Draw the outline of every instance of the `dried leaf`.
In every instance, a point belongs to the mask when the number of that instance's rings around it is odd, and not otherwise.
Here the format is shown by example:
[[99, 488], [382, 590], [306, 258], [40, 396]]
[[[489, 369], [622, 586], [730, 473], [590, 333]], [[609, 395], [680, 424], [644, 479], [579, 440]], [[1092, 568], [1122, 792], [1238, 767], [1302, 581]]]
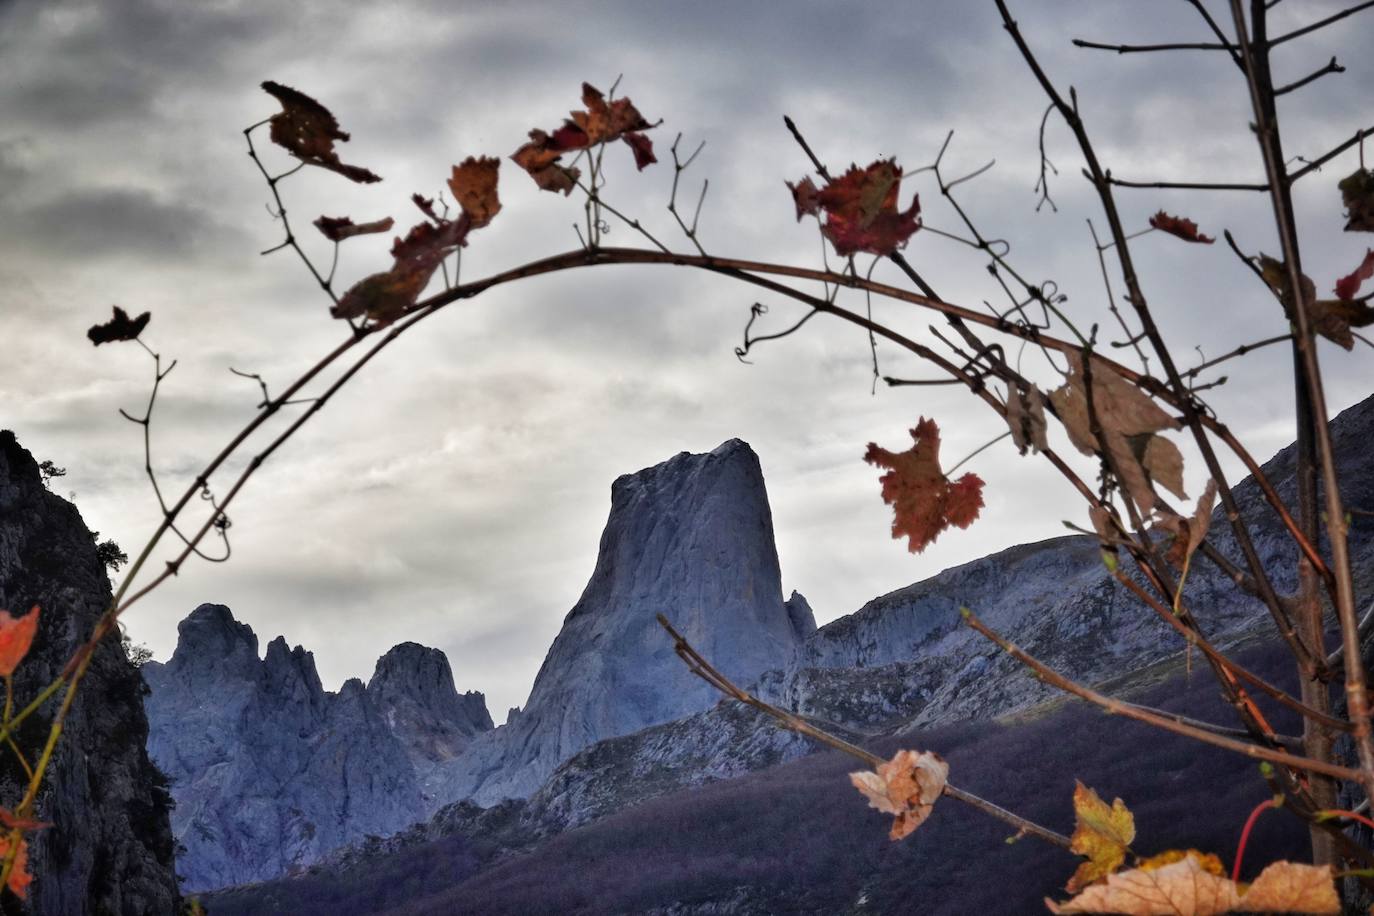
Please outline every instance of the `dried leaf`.
[[902, 169], [891, 160], [876, 160], [864, 169], [854, 165], [840, 178], [828, 181], [825, 188], [818, 191], [808, 177], [797, 185], [787, 184], [792, 191], [799, 218], [808, 213], [826, 213], [822, 231], [840, 256], [845, 257], [861, 252], [887, 256], [905, 245], [910, 236], [920, 227], [919, 196], [914, 196], [907, 211], [897, 211]]
[[123, 309], [116, 305], [113, 309], [113, 318], [104, 324], [94, 325], [88, 329], [87, 335], [94, 345], [98, 346], [104, 343], [119, 341], [131, 341], [137, 339], [150, 320], [150, 312], [145, 311], [132, 320]]
[[649, 165], [658, 161], [653, 151], [652, 141], [642, 133], [636, 132], [627, 132], [621, 138], [631, 149], [634, 155], [637, 169], [641, 171]]
[[309, 96], [290, 87], [271, 81], [265, 81], [260, 86], [281, 103], [283, 110], [270, 118], [271, 140], [305, 163], [328, 169], [359, 183], [378, 182], [381, 178], [367, 169], [342, 163], [334, 149], [334, 141], [349, 141], [350, 135], [340, 129], [338, 122], [327, 108]]
[[422, 212], [428, 217], [436, 222], [443, 222], [443, 217], [439, 216], [434, 208], [435, 200], [432, 198], [426, 198], [418, 193], [413, 193], [411, 199]]
[[383, 233], [390, 231], [395, 221], [390, 217], [366, 223], [356, 224], [348, 217], [328, 217], [322, 215], [312, 223], [326, 238], [336, 242], [359, 235]]
[[39, 619], [39, 608], [36, 604], [24, 617], [13, 618], [7, 610], [0, 610], [0, 676], [7, 677], [11, 676], [19, 664], [27, 654], [36, 635]]
[[469, 219], [472, 230], [488, 225], [501, 208], [497, 193], [497, 184], [500, 161], [494, 157], [468, 158], [459, 165], [453, 166], [448, 185], [455, 199]]
[[785, 182], [793, 196], [796, 209], [796, 217], [799, 222], [805, 215], [819, 215], [820, 211], [819, 192], [809, 175], [797, 183]]
[[[1111, 458], [1126, 490], [1145, 513], [1152, 512], [1155, 500], [1150, 482], [1151, 478], [1182, 498], [1182, 456], [1175, 445], [1153, 434], [1161, 430], [1179, 428], [1178, 422], [1138, 388], [1116, 373], [1097, 357], [1092, 359], [1090, 379], [1085, 377], [1081, 355], [1071, 351], [1067, 356], [1071, 371], [1065, 384], [1051, 393], [1049, 397], [1074, 446], [1087, 455], [1105, 453]], [[1105, 446], [1099, 444], [1092, 430], [1088, 405], [1088, 387], [1091, 387], [1093, 412], [1104, 434]]]
[[1027, 392], [1022, 392], [1017, 385], [1009, 384], [1006, 406], [1006, 418], [1015, 444], [1022, 455], [1026, 454], [1028, 447], [1037, 453], [1047, 449], [1047, 425], [1044, 412], [1044, 395], [1033, 383]]
[[1214, 854], [1201, 852], [1195, 849], [1186, 850], [1168, 850], [1150, 857], [1138, 863], [1137, 868], [1142, 871], [1155, 871], [1168, 865], [1183, 861], [1191, 856], [1197, 859], [1198, 866], [1208, 873], [1223, 877], [1227, 874], [1225, 867], [1219, 857]]
[[1076, 818], [1076, 828], [1071, 838], [1071, 851], [1087, 857], [1088, 861], [1081, 864], [1066, 886], [1070, 892], [1074, 893], [1116, 871], [1124, 861], [1129, 846], [1136, 836], [1133, 816], [1119, 797], [1109, 808], [1095, 792], [1077, 780], [1073, 801]]
[[1345, 231], [1374, 231], [1374, 171], [1361, 167], [1344, 179], [1338, 185], [1346, 211], [1348, 221], [1345, 227]]
[[939, 468], [940, 437], [937, 423], [922, 417], [910, 432], [915, 444], [906, 452], [892, 453], [870, 442], [864, 461], [890, 470], [880, 477], [883, 500], [894, 507], [893, 538], [908, 537], [910, 552], [920, 552], [951, 524], [965, 529], [977, 518], [979, 510], [984, 504], [981, 496], [983, 481], [971, 472], [951, 483]]
[[1173, 514], [1165, 515], [1160, 521], [1160, 526], [1174, 534], [1174, 540], [1166, 559], [1177, 568], [1182, 568], [1187, 559], [1196, 551], [1205, 538], [1209, 528], [1217, 494], [1217, 487], [1214, 480], [1209, 479], [1202, 495], [1199, 499], [1193, 517], [1186, 519]]
[[1128, 916], [1215, 916], [1233, 911], [1239, 904], [1240, 896], [1234, 883], [1207, 870], [1196, 857], [1189, 855], [1184, 860], [1148, 871], [1140, 869], [1109, 875], [1104, 883], [1089, 887], [1072, 900], [1061, 904], [1047, 899], [1045, 903], [1052, 913], [1072, 914], [1083, 913], [1113, 913]]
[[1285, 861], [1280, 861], [1268, 865], [1242, 896], [1240, 912], [1277, 912], [1311, 914], [1335, 914], [1341, 912], [1341, 904], [1335, 888], [1332, 872], [1329, 866], [1316, 866]]
[[1216, 857], [1189, 850], [1183, 853], [1169, 851], [1144, 862], [1140, 868], [1108, 876], [1105, 883], [1091, 886], [1067, 903], [1045, 902], [1052, 913], [1114, 913], [1129, 916], [1215, 916], [1226, 913], [1252, 913], [1275, 912], [1311, 914], [1340, 914], [1341, 908], [1330, 868], [1281, 861], [1269, 865], [1247, 890], [1224, 876]]
[[518, 149], [510, 158], [530, 175], [541, 189], [570, 194], [580, 173], [577, 169], [563, 166], [559, 159], [563, 153], [621, 139], [630, 147], [639, 170], [656, 161], [651, 140], [640, 132], [656, 126], [645, 119], [627, 97], [607, 101], [602, 92], [584, 82], [582, 98], [586, 110], [570, 112], [570, 119], [552, 133], [537, 129], [529, 132], [529, 141]]
[[1171, 234], [1186, 241], [1207, 244], [1214, 244], [1215, 238], [1200, 234], [1198, 225], [1190, 219], [1172, 216], [1161, 210], [1149, 219], [1150, 225], [1154, 228]]
[[444, 258], [464, 242], [471, 223], [465, 212], [457, 220], [418, 224], [412, 227], [404, 239], [396, 238], [391, 251], [394, 261], [390, 270], [371, 275], [353, 285], [330, 311], [334, 318], [355, 318], [364, 316], [381, 323], [395, 320], [416, 302]]
[[1367, 249], [1366, 255], [1359, 266], [1352, 273], [1341, 278], [1335, 283], [1334, 290], [1337, 297], [1342, 300], [1350, 300], [1355, 298], [1363, 281], [1374, 277], [1374, 249]]
[[927, 819], [946, 785], [949, 769], [948, 765], [937, 753], [899, 750], [891, 760], [879, 765], [875, 770], [850, 773], [851, 782], [868, 800], [871, 807], [895, 817], [890, 833], [891, 840], [899, 840], [910, 834]]
[[[1314, 283], [1304, 273], [1301, 277], [1303, 299], [1307, 304], [1307, 314], [1313, 330], [1318, 334], [1348, 350], [1353, 348], [1354, 342], [1351, 327], [1364, 327], [1374, 322], [1374, 310], [1367, 303], [1351, 300], [1316, 300]], [[1277, 294], [1290, 322], [1296, 323], [1287, 267], [1284, 263], [1262, 254], [1259, 260], [1263, 278]], [[1358, 290], [1358, 278], [1366, 266], [1363, 262], [1355, 273], [1341, 280], [1336, 287], [1354, 282], [1353, 292]]]

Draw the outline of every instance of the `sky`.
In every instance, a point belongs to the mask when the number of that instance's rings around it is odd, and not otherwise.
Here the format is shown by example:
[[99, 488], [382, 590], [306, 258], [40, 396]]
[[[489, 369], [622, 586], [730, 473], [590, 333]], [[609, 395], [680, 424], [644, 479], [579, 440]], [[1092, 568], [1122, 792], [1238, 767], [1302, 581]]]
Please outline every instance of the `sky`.
[[[831, 170], [893, 156], [909, 173], [931, 163], [950, 130], [946, 177], [994, 166], [953, 193], [984, 235], [1008, 241], [1011, 264], [1034, 282], [1054, 281], [1074, 323], [1115, 331], [1086, 219], [1104, 226], [1069, 131], [1052, 118], [1045, 137], [1055, 209], [1036, 206], [1042, 97], [989, 2], [587, 3], [301, 2], [0, 0], [0, 313], [4, 320], [0, 423], [36, 455], [68, 469], [53, 489], [72, 496], [90, 526], [135, 554], [159, 520], [144, 469], [141, 432], [117, 411], [143, 412], [153, 361], [134, 344], [93, 348], [83, 333], [118, 306], [154, 316], [142, 339], [177, 368], [162, 382], [151, 428], [152, 459], [164, 491], [177, 494], [256, 410], [258, 388], [228, 369], [260, 374], [276, 392], [345, 336], [320, 290], [291, 251], [259, 255], [283, 238], [241, 132], [279, 109], [258, 84], [273, 79], [319, 98], [353, 136], [340, 155], [385, 177], [366, 187], [309, 167], [279, 185], [302, 245], [327, 270], [331, 246], [308, 225], [318, 215], [419, 222], [409, 195], [440, 191], [452, 165], [471, 155], [509, 156], [532, 128], [553, 129], [579, 102], [582, 81], [629, 96], [648, 120], [661, 163], [637, 173], [626, 147], [609, 149], [607, 199], [678, 249], [691, 250], [666, 210], [673, 175], [667, 147], [706, 145], [682, 178], [685, 195], [710, 182], [700, 215], [700, 240], [710, 253], [820, 267], [823, 251], [815, 222], [797, 223], [785, 181], [803, 178], [810, 165], [781, 122], [789, 114]], [[379, 654], [407, 639], [444, 649], [460, 690], [484, 690], [496, 721], [524, 700], [542, 657], [590, 575], [614, 477], [739, 436], [759, 453], [772, 506], [785, 592], [802, 591], [823, 623], [950, 566], [1087, 523], [1085, 507], [1047, 464], [1000, 441], [965, 464], [987, 482], [981, 519], [913, 556], [893, 538], [866, 443], [901, 449], [920, 415], [940, 422], [946, 468], [1006, 430], [997, 416], [956, 387], [873, 388], [873, 354], [863, 332], [824, 317], [738, 361], [734, 353], [754, 302], [769, 305], [766, 329], [782, 329], [804, 313], [794, 302], [679, 268], [623, 265], [552, 275], [504, 287], [441, 313], [390, 348], [265, 465], [230, 509], [233, 556], [226, 564], [193, 563], [126, 614], [128, 631], [163, 660], [175, 646], [177, 622], [201, 602], [225, 603], [266, 642], [279, 634], [312, 650], [327, 688], [370, 673]], [[1208, 41], [1203, 23], [1188, 3], [1020, 0], [1011, 9], [1056, 84], [1074, 87], [1100, 157], [1118, 178], [1257, 181], [1263, 177], [1241, 74], [1221, 53], [1117, 54], [1072, 47], [1073, 36], [1108, 42]], [[1156, 231], [1132, 243], [1142, 281], [1163, 332], [1183, 366], [1287, 330], [1279, 307], [1224, 244], [1190, 245]], [[1275, 51], [1277, 81], [1293, 81], [1336, 57], [1346, 68], [1282, 99], [1286, 152], [1313, 158], [1372, 124], [1374, 18], [1357, 16]], [[464, 281], [576, 247], [581, 202], [541, 191], [508, 159], [500, 167], [501, 214], [463, 252]], [[1207, 401], [1262, 461], [1291, 439], [1292, 374], [1285, 347], [1271, 347], [1228, 367]], [[1193, 217], [1212, 236], [1229, 227], [1246, 253], [1279, 251], [1263, 194], [1121, 190], [1124, 225], [1142, 230], [1158, 208]], [[1360, 261], [1366, 240], [1345, 234], [1336, 182], [1358, 164], [1353, 150], [1297, 185], [1305, 268], [1322, 293]], [[934, 231], [917, 232], [904, 254], [947, 300], [977, 309], [1007, 305], [979, 253]], [[1333, 413], [1371, 393], [1370, 350], [1321, 346]], [[968, 235], [927, 171], [903, 181], [902, 204], [919, 192], [927, 229]], [[337, 273], [341, 287], [388, 265], [389, 236], [345, 242]], [[935, 316], [912, 305], [874, 301], [874, 316], [925, 342]], [[1276, 34], [1318, 19], [1345, 4], [1288, 0], [1272, 12]], [[883, 374], [930, 379], [934, 372], [882, 343], [876, 353]], [[1034, 349], [1022, 367], [1047, 390], [1059, 381]], [[1201, 491], [1200, 460], [1183, 442], [1190, 493]], [[605, 244], [644, 244], [627, 226], [614, 224]], [[262, 150], [274, 173], [294, 164], [280, 148]], [[891, 265], [879, 263], [874, 278], [904, 284]]]

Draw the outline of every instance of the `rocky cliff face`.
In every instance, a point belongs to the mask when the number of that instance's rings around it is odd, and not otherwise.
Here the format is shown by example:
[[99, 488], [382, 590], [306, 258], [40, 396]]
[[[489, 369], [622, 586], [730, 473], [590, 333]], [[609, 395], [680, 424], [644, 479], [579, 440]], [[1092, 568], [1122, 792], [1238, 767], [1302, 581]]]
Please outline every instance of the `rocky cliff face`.
[[185, 850], [178, 863], [187, 890], [197, 890], [266, 879], [315, 861], [334, 848], [372, 834], [389, 834], [431, 814], [434, 805], [422, 789], [433, 760], [456, 752], [465, 737], [491, 726], [479, 694], [458, 698], [447, 663], [437, 651], [408, 643], [383, 656], [370, 687], [353, 678], [336, 695], [323, 690], [311, 654], [277, 637], [259, 660], [257, 636], [221, 605], [202, 605], [180, 624], [177, 650], [166, 664], [150, 663], [143, 669], [151, 687], [149, 751], [172, 779], [177, 806], [171, 823]]
[[457, 693], [448, 659], [440, 650], [408, 642], [396, 646], [379, 659], [374, 673], [367, 686], [367, 692], [391, 731], [402, 741], [422, 789], [428, 798], [434, 798], [436, 771], [459, 754], [479, 734], [492, 730], [494, 726], [482, 693], [471, 691], [461, 695]]
[[[168, 914], [176, 911], [179, 900], [173, 868], [173, 840], [168, 817], [171, 802], [164, 781], [143, 750], [148, 728], [143, 708], [144, 682], [116, 642], [108, 639], [97, 651], [67, 723], [37, 813], [53, 826], [31, 835], [31, 866], [36, 878], [30, 890], [27, 912], [52, 916]], [[87, 637], [111, 598], [110, 586], [91, 535], [74, 506], [45, 489], [33, 457], [6, 431], [0, 433], [0, 607], [21, 614], [36, 604], [41, 608], [38, 636], [15, 676], [16, 698], [30, 698], [60, 671], [72, 651]], [[0, 799], [11, 805], [22, 791], [23, 775], [7, 751], [0, 759]], [[20, 730], [19, 745], [28, 751], [40, 748], [48, 732], [49, 716], [41, 714]]]
[[550, 649], [523, 710], [505, 726], [478, 740], [449, 766], [443, 793], [452, 799], [471, 798], [483, 804], [533, 793], [563, 760], [597, 742], [711, 707], [719, 696], [681, 664], [655, 618], [661, 612], [726, 674], [745, 683], [789, 660], [814, 620], [804, 598], [783, 602], [769, 506], [757, 455], [741, 440], [730, 440], [707, 454], [682, 453], [664, 463], [614, 481], [611, 508], [592, 577]]

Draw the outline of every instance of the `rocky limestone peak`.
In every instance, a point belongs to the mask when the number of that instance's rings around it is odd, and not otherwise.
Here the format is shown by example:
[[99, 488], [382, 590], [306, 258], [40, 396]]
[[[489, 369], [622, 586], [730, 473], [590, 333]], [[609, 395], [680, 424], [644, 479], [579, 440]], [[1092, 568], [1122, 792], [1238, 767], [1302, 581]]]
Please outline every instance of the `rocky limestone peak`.
[[169, 664], [175, 667], [210, 664], [240, 670], [250, 665], [256, 667], [258, 660], [258, 639], [251, 627], [236, 620], [229, 608], [223, 605], [206, 603], [200, 605], [178, 624], [178, 643]]
[[522, 712], [508, 726], [478, 740], [453, 769], [450, 798], [470, 796], [481, 804], [531, 794], [560, 762], [592, 743], [705, 709], [720, 698], [681, 663], [655, 616], [661, 612], [727, 675], [746, 685], [764, 671], [785, 664], [801, 642], [783, 598], [770, 509], [758, 456], [745, 442], [734, 438], [705, 454], [681, 453], [663, 463], [616, 479], [611, 490], [611, 508], [591, 578], [549, 651]]
[[[55, 754], [36, 814], [52, 825], [29, 836], [29, 862], [35, 878], [22, 911], [37, 916], [168, 913], [179, 910], [166, 780], [150, 762], [144, 745], [149, 729], [143, 706], [144, 682], [115, 640], [106, 639], [97, 648]], [[26, 701], [61, 671], [73, 651], [86, 639], [111, 598], [111, 586], [92, 537], [75, 506], [45, 488], [37, 463], [10, 431], [0, 431], [0, 607], [20, 613], [37, 604], [40, 608], [38, 630], [32, 646], [14, 676], [15, 699]], [[20, 745], [30, 751], [46, 736], [52, 710], [38, 712], [19, 732]], [[12, 761], [0, 767], [0, 795], [12, 799], [21, 794], [25, 776]]]
[[458, 695], [449, 661], [443, 651], [411, 642], [404, 642], [394, 647], [380, 658], [367, 688], [370, 695], [380, 708], [391, 711], [410, 710], [427, 716], [465, 738], [494, 728], [483, 694], [473, 691]]
[[801, 642], [817, 631], [817, 625], [814, 613], [806, 598], [794, 589], [785, 604], [790, 622], [794, 633]]
[[278, 636], [269, 643], [263, 665], [263, 688], [272, 701], [297, 710], [302, 727], [308, 728], [319, 719], [325, 704], [325, 696], [312, 653], [299, 646], [289, 650], [285, 638]]

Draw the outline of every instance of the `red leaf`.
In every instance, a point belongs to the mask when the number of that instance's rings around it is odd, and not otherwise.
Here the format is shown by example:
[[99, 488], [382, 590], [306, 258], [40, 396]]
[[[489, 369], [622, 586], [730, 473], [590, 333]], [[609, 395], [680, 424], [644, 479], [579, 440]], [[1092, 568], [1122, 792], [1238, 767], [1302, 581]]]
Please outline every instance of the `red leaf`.
[[1200, 234], [1197, 224], [1189, 219], [1172, 216], [1161, 210], [1148, 220], [1153, 228], [1169, 233], [1186, 241], [1207, 244], [1214, 244], [1215, 238]]
[[[6, 886], [17, 896], [22, 899], [26, 898], [28, 885], [33, 881], [33, 877], [28, 868], [28, 847], [27, 840], [21, 836], [18, 842], [18, 848], [12, 868]], [[9, 856], [10, 849], [10, 839], [8, 835], [0, 836], [0, 861]]]
[[1351, 300], [1355, 298], [1363, 281], [1374, 277], [1374, 249], [1369, 249], [1359, 266], [1350, 274], [1339, 279], [1335, 284], [1334, 291], [1338, 298], [1342, 300]]
[[338, 242], [357, 235], [383, 233], [389, 231], [395, 222], [389, 217], [368, 223], [356, 224], [348, 217], [328, 217], [322, 215], [313, 222], [323, 235], [332, 241]]
[[636, 132], [629, 132], [622, 135], [621, 139], [630, 146], [634, 154], [637, 168], [640, 172], [648, 165], [658, 161], [653, 151], [652, 141], [642, 133]]
[[530, 175], [541, 189], [570, 194], [580, 174], [577, 169], [562, 165], [559, 159], [563, 153], [623, 139], [634, 153], [637, 168], [641, 170], [657, 160], [653, 153], [651, 141], [640, 132], [658, 125], [647, 122], [627, 97], [607, 101], [600, 91], [584, 82], [582, 98], [586, 110], [570, 112], [570, 119], [551, 133], [537, 129], [529, 131], [530, 140], [515, 151], [510, 158]]
[[39, 616], [39, 609], [36, 604], [24, 617], [13, 618], [7, 610], [0, 610], [0, 676], [10, 677], [29, 650], [37, 631]]
[[281, 103], [283, 110], [270, 119], [272, 141], [303, 162], [335, 171], [355, 182], [366, 183], [381, 181], [381, 177], [364, 168], [342, 163], [334, 149], [334, 141], [349, 141], [350, 135], [340, 129], [338, 122], [327, 108], [306, 94], [272, 81], [265, 81], [260, 86]]
[[396, 238], [391, 251], [394, 261], [390, 270], [371, 275], [353, 285], [330, 311], [334, 318], [355, 318], [365, 316], [380, 323], [390, 322], [401, 316], [416, 302], [444, 258], [464, 242], [471, 225], [469, 215], [465, 211], [457, 220], [419, 223], [412, 227], [404, 239]]
[[113, 306], [113, 318], [105, 323], [92, 326], [87, 331], [88, 338], [97, 346], [108, 342], [136, 340], [150, 320], [150, 312], [145, 311], [132, 320], [120, 306]]
[[910, 552], [919, 553], [950, 525], [966, 528], [977, 518], [983, 504], [982, 495], [983, 481], [971, 472], [952, 483], [940, 470], [939, 461], [940, 435], [936, 422], [922, 417], [910, 432], [914, 441], [913, 447], [905, 452], [893, 453], [870, 443], [864, 459], [869, 463], [890, 469], [880, 478], [883, 500], [894, 507], [893, 538], [908, 537]]
[[818, 215], [820, 211], [819, 192], [811, 178], [807, 176], [795, 185], [791, 182], [784, 182], [793, 194], [798, 222], [806, 215]]
[[915, 195], [907, 211], [897, 211], [897, 205], [902, 169], [891, 160], [877, 160], [864, 169], [854, 165], [839, 179], [828, 181], [826, 187], [818, 191], [808, 177], [797, 185], [787, 184], [793, 194], [798, 216], [826, 212], [822, 231], [840, 256], [848, 256], [861, 252], [887, 256], [905, 245], [910, 236], [919, 228], [919, 198]]

